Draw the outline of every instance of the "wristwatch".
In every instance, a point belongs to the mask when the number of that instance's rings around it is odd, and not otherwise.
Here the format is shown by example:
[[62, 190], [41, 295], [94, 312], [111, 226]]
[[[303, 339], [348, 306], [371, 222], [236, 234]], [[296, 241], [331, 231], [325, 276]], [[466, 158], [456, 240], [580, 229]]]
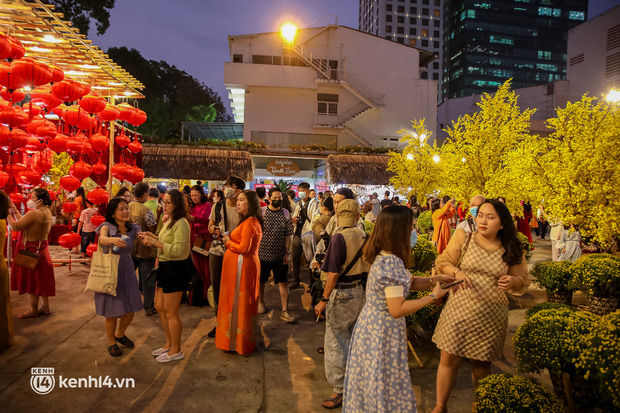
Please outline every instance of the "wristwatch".
[[321, 300], [321, 302], [325, 302], [325, 303], [329, 302], [329, 298], [322, 297]]

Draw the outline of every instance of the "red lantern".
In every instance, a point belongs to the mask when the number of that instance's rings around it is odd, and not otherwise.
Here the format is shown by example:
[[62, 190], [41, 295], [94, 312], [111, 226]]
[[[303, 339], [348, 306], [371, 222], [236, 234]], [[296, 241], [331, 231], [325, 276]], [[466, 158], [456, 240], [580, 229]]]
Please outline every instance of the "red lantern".
[[69, 141], [69, 137], [63, 134], [57, 134], [55, 138], [48, 141], [48, 147], [53, 151], [58, 154], [63, 153], [66, 149], [67, 144]]
[[52, 74], [52, 78], [51, 82], [55, 83], [64, 80], [64, 73], [62, 69], [58, 66], [52, 64], [48, 66]]
[[39, 126], [36, 130], [36, 135], [40, 138], [46, 140], [54, 139], [57, 134], [56, 128], [54, 124], [52, 122], [46, 121], [43, 125]]
[[107, 170], [107, 167], [99, 160], [97, 163], [92, 166], [92, 172], [96, 175], [100, 175], [104, 174]]
[[17, 205], [23, 202], [24, 200], [24, 196], [19, 191], [18, 193], [16, 188], [15, 191], [10, 194], [9, 193], [9, 197], [13, 203], [13, 204]]
[[87, 116], [81, 118], [81, 119], [77, 125], [78, 128], [82, 130], [86, 130], [90, 131], [91, 130], [97, 126], [97, 122], [96, 118]]
[[36, 105], [28, 105], [23, 108], [24, 112], [27, 114], [29, 118], [32, 118], [41, 114], [43, 110], [40, 106]]
[[28, 86], [40, 86], [48, 83], [52, 81], [52, 72], [46, 64], [31, 58], [23, 58], [18, 61], [13, 63], [13, 74], [17, 77], [19, 81]]
[[78, 154], [83, 152], [83, 141], [79, 139], [73, 138], [74, 139], [69, 139], [66, 144], [66, 151], [71, 154]]
[[25, 147], [24, 148], [27, 152], [31, 153], [40, 152], [44, 149], [45, 149], [45, 145], [37, 138], [35, 137], [29, 136], [28, 141]]
[[126, 180], [131, 172], [130, 170], [131, 166], [125, 163], [120, 163], [113, 165], [111, 169], [112, 176], [122, 181]]
[[133, 153], [138, 153], [142, 151], [142, 145], [137, 139], [128, 145], [128, 150]]
[[13, 107], [4, 110], [0, 112], [0, 123], [7, 125], [10, 129], [15, 128], [25, 124], [28, 120], [28, 115], [21, 108], [17, 107]]
[[87, 198], [87, 199], [95, 205], [98, 205], [106, 203], [108, 199], [108, 195], [107, 191], [101, 188], [95, 188], [88, 193]]
[[144, 123], [147, 119], [147, 116], [145, 112], [135, 107], [133, 116], [127, 121], [132, 125], [137, 127]]
[[59, 183], [62, 188], [70, 192], [74, 191], [81, 186], [81, 183], [76, 177], [67, 175], [60, 178]]
[[107, 104], [106, 100], [98, 96], [89, 94], [82, 97], [79, 102], [80, 107], [88, 113], [93, 114], [98, 113], [105, 109]]
[[41, 174], [46, 173], [50, 170], [53, 165], [53, 152], [49, 148], [45, 148], [42, 152], [33, 154], [32, 158], [31, 163], [34, 169]]
[[65, 79], [62, 81], [54, 84], [51, 89], [53, 94], [59, 99], [64, 102], [70, 102], [78, 100], [84, 93], [82, 86], [77, 82], [70, 79]]
[[8, 176], [10, 175], [1, 170], [0, 171], [0, 187], [4, 188], [3, 187], [8, 183], [10, 177]]
[[5, 59], [9, 57], [12, 51], [12, 45], [10, 40], [7, 35], [3, 34], [5, 33], [0, 33], [0, 59]]
[[78, 82], [82, 88], [83, 90], [83, 94], [82, 96], [89, 94], [91, 92], [91, 88], [90, 84], [83, 82]]
[[99, 133], [95, 133], [97, 134], [92, 135], [90, 139], [90, 143], [93, 149], [93, 150], [101, 152], [107, 150], [109, 146], [109, 142], [108, 138], [103, 135]]
[[29, 135], [21, 129], [15, 129], [11, 131], [3, 125], [0, 129], [0, 146], [5, 147], [10, 147], [14, 150], [24, 147], [28, 143]]
[[[92, 257], [94, 252], [98, 251], [97, 250], [97, 244], [93, 243], [91, 244], [89, 244], [86, 249], [86, 254], [90, 257]], [[92, 218], [91, 221], [92, 223]]]
[[70, 232], [60, 236], [58, 242], [61, 246], [66, 248], [71, 249], [75, 247], [81, 243], [81, 236], [74, 232]]
[[72, 165], [70, 169], [69, 174], [80, 180], [82, 180], [90, 176], [92, 172], [92, 168], [89, 164], [82, 161], [78, 161]]
[[85, 111], [83, 111], [80, 107], [72, 106], [67, 109], [68, 110], [63, 111], [63, 118], [69, 125], [76, 126], [81, 122], [88, 118], [88, 116]]
[[25, 54], [25, 49], [22, 43], [13, 36], [9, 35], [6, 37], [8, 37], [11, 43], [12, 47], [11, 53], [7, 58], [7, 59], [14, 60], [21, 59]]
[[75, 203], [71, 202], [65, 202], [62, 208], [64, 213], [70, 214], [76, 211], [77, 210], [77, 206]]
[[0, 97], [5, 100], [17, 103], [21, 102], [25, 97], [25, 93], [22, 91], [18, 89], [11, 92], [9, 89], [5, 88], [0, 91]]
[[36, 116], [31, 119], [26, 128], [26, 131], [30, 134], [34, 135], [39, 127], [45, 125], [47, 121], [42, 117], [40, 116]]
[[116, 106], [117, 108], [120, 112], [118, 119], [122, 120], [123, 121], [128, 121], [133, 117], [135, 110], [135, 108], [127, 103], [122, 103]]
[[32, 187], [40, 184], [42, 176], [41, 173], [37, 172], [33, 170], [29, 169], [22, 172], [18, 175], [17, 179], [18, 183], [22, 184], [27, 187]]
[[120, 135], [115, 138], [115, 142], [121, 147], [123, 148], [128, 146], [131, 141], [130, 138], [125, 135], [123, 130], [123, 132]]
[[13, 67], [11, 63], [5, 62], [0, 62], [0, 85], [4, 86], [10, 90], [19, 89], [28, 86], [13, 73]]
[[15, 177], [20, 173], [26, 169], [26, 166], [23, 164], [14, 162], [9, 164], [4, 165], [4, 170], [11, 176]]
[[55, 96], [52, 92], [51, 87], [45, 87], [34, 90], [30, 93], [32, 103], [38, 104], [42, 104], [46, 106], [49, 111], [58, 106], [62, 104], [62, 101]]
[[127, 179], [128, 180], [134, 185], [140, 182], [144, 179], [144, 171], [141, 169], [137, 167], [132, 167], [130, 171], [129, 175]]
[[104, 222], [105, 222], [105, 218], [102, 216], [98, 214], [95, 214], [91, 219], [91, 223], [96, 226], [98, 227], [100, 225]]
[[104, 110], [103, 110], [98, 114], [99, 118], [103, 120], [104, 121], [108, 121], [109, 122], [114, 121], [119, 118], [120, 112], [114, 105], [107, 104]]

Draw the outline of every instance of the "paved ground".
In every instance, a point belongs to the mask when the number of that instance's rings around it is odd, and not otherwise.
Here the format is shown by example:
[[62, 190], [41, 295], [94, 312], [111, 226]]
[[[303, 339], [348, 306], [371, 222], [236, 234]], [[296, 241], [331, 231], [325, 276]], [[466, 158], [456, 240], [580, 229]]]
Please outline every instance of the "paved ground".
[[[260, 317], [260, 334], [257, 352], [247, 357], [222, 352], [214, 347], [214, 340], [205, 336], [215, 325], [213, 309], [181, 305], [181, 315], [184, 325], [182, 340], [186, 358], [181, 362], [162, 365], [156, 362], [150, 352], [165, 343], [158, 317], [146, 317], [143, 312], [137, 314], [126, 334], [136, 342], [136, 347], [119, 358], [112, 358], [107, 353], [104, 319], [95, 315], [92, 293], [82, 293], [88, 274], [87, 267], [73, 264], [71, 272], [67, 266], [56, 268], [57, 296], [51, 300], [52, 314], [33, 319], [15, 320], [16, 345], [0, 354], [0, 410], [8, 412], [113, 411], [176, 412], [322, 412], [321, 401], [332, 392], [324, 377], [323, 356], [317, 352], [324, 338], [324, 323], [317, 323], [309, 310], [309, 296], [301, 290], [291, 291], [291, 313], [299, 320], [292, 325], [279, 321], [279, 299], [277, 288], [268, 284], [266, 290], [267, 314]], [[416, 343], [416, 349], [424, 364], [422, 369], [410, 358], [411, 375], [420, 412], [428, 412], [434, 406], [435, 374], [438, 361], [436, 348], [426, 342]], [[504, 360], [494, 364], [494, 371], [512, 371], [513, 363], [510, 340], [523, 319], [524, 309], [545, 300], [543, 291], [532, 286], [527, 294], [511, 302], [509, 329]], [[59, 388], [60, 376], [67, 378], [109, 377], [113, 382], [117, 379], [134, 379], [135, 388]], [[456, 388], [450, 403], [451, 412], [470, 412], [473, 394], [468, 365], [464, 364], [461, 368]], [[31, 367], [54, 367], [56, 386], [49, 395], [37, 395], [31, 388]], [[536, 242], [536, 250], [531, 262], [550, 259], [549, 242]], [[13, 294], [12, 298], [15, 315], [27, 309], [26, 297]], [[580, 303], [583, 298], [577, 295], [574, 302]]]

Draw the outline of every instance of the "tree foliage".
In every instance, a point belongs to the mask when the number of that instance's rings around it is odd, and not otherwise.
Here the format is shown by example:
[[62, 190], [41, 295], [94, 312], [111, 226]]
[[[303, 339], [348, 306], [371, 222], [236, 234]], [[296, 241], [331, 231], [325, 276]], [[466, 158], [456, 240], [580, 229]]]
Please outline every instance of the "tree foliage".
[[148, 120], [140, 127], [140, 131], [147, 141], [151, 139], [171, 139], [180, 138], [181, 124], [188, 116], [199, 116], [208, 112], [205, 108], [212, 107], [216, 112], [215, 117], [208, 118], [218, 122], [231, 122], [231, 117], [227, 113], [219, 94], [187, 73], [164, 61], [157, 61], [145, 59], [136, 49], [128, 49], [124, 47], [110, 48], [107, 52], [111, 59], [129, 72], [145, 86], [143, 92], [145, 99], [139, 99], [140, 108], [148, 114]]
[[214, 122], [217, 116], [217, 111], [215, 108], [215, 102], [210, 105], [200, 105], [193, 107], [187, 115], [186, 114], [185, 120], [191, 122]]
[[400, 141], [407, 144], [401, 153], [391, 153], [388, 163], [388, 170], [395, 173], [394, 177], [390, 180], [390, 184], [395, 187], [396, 191], [400, 193], [406, 193], [408, 197], [416, 195], [417, 199], [422, 203], [428, 196], [436, 194], [437, 190], [441, 186], [440, 175], [440, 170], [438, 165], [433, 158], [437, 152], [436, 146], [430, 146], [426, 143], [432, 134], [426, 128], [424, 119], [418, 121], [412, 121], [412, 125], [413, 133], [403, 130], [396, 132], [403, 135]]
[[91, 21], [95, 22], [98, 36], [104, 34], [110, 25], [110, 10], [114, 8], [116, 0], [50, 0], [49, 2], [56, 7], [55, 11], [63, 14], [65, 19], [70, 21], [74, 27], [78, 28], [81, 34], [87, 36], [91, 25]]
[[449, 136], [440, 149], [440, 159], [442, 191], [460, 200], [466, 200], [477, 194], [483, 194], [488, 197], [504, 196], [512, 212], [521, 213], [520, 200], [529, 200], [530, 196], [529, 186], [523, 183], [521, 179], [514, 179], [513, 167], [514, 163], [510, 162], [512, 153], [524, 142], [528, 142], [536, 139], [529, 134], [530, 118], [535, 111], [531, 109], [521, 110], [517, 104], [517, 95], [510, 88], [510, 80], [507, 80], [494, 95], [484, 94], [478, 104], [480, 110], [472, 115], [463, 115], [446, 130]]

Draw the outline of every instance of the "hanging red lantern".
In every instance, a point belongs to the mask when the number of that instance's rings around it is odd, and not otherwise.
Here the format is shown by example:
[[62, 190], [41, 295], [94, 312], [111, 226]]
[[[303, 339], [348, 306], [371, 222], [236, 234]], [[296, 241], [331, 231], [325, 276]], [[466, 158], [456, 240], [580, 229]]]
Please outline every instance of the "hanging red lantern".
[[109, 142], [108, 138], [103, 135], [99, 133], [95, 133], [97, 134], [92, 135], [90, 139], [90, 143], [93, 149], [93, 150], [101, 152], [107, 150], [109, 146]]
[[61, 246], [70, 249], [72, 249], [77, 246], [80, 245], [81, 241], [81, 236], [74, 232], [70, 232], [64, 234], [59, 237], [58, 242]]
[[24, 147], [28, 143], [29, 135], [24, 131], [20, 129], [14, 129], [11, 131], [7, 128], [0, 130], [0, 146], [13, 148], [11, 149], [15, 150]]
[[28, 169], [18, 174], [17, 178], [17, 182], [27, 187], [32, 187], [40, 184], [41, 182], [42, 175], [38, 172], [31, 169]]
[[69, 141], [69, 137], [63, 134], [57, 134], [56, 137], [48, 141], [48, 147], [53, 151], [58, 154], [63, 153], [66, 149], [67, 144]]
[[62, 101], [55, 96], [52, 92], [51, 87], [43, 87], [32, 91], [30, 94], [32, 102], [36, 104], [42, 104], [50, 111], [54, 108], [62, 104]]
[[79, 162], [74, 163], [70, 168], [69, 174], [80, 180], [82, 180], [90, 176], [92, 172], [92, 167], [88, 163], [81, 161], [77, 161]]
[[130, 124], [137, 127], [144, 123], [147, 119], [147, 116], [145, 112], [137, 108], [135, 108], [132, 116], [128, 121]]
[[96, 175], [100, 175], [104, 174], [107, 170], [107, 167], [99, 160], [97, 163], [92, 166], [92, 172]]
[[50, 200], [53, 202], [57, 200], [57, 197], [55, 192], [50, 190], [48, 190], [50, 196]]
[[3, 88], [0, 92], [0, 97], [6, 101], [10, 101], [14, 103], [18, 103], [25, 99], [25, 93], [22, 91], [18, 89], [12, 91], [12, 92], [8, 89], [7, 88]]
[[28, 120], [28, 115], [21, 108], [17, 107], [11, 107], [13, 108], [6, 109], [0, 112], [0, 123], [7, 125], [10, 129], [15, 128], [25, 124]]
[[118, 119], [122, 120], [123, 121], [129, 121], [133, 116], [135, 112], [135, 108], [127, 103], [122, 103], [118, 105], [117, 104], [117, 108], [120, 112]]
[[50, 70], [52, 74], [52, 78], [51, 82], [55, 83], [64, 80], [64, 72], [59, 66], [52, 64], [49, 65], [49, 70]]
[[[97, 250], [97, 244], [93, 243], [92, 243], [87, 246], [86, 251], [87, 256], [92, 257], [95, 251], [96, 252]], [[91, 222], [92, 224], [92, 220], [91, 218]]]
[[138, 153], [142, 151], [142, 144], [136, 139], [128, 145], [128, 150], [133, 153]]
[[112, 166], [111, 170], [112, 176], [120, 180], [121, 181], [123, 181], [127, 179], [131, 171], [130, 170], [131, 166], [125, 163], [121, 162]]
[[27, 57], [13, 63], [13, 73], [18, 79], [22, 83], [26, 86], [39, 86], [44, 85], [52, 81], [52, 73], [49, 69], [48, 65], [35, 59], [29, 58]]
[[42, 117], [40, 116], [36, 116], [31, 119], [27, 125], [26, 130], [28, 133], [33, 135], [36, 134], [37, 129], [42, 126], [46, 124], [47, 121]]
[[115, 142], [121, 147], [124, 148], [128, 146], [131, 141], [130, 138], [125, 135], [123, 129], [122, 133], [115, 138]]
[[13, 203], [13, 204], [17, 205], [22, 203], [24, 200], [24, 196], [19, 191], [18, 193], [16, 188], [15, 191], [10, 194], [9, 193], [9, 197]]
[[32, 118], [36, 116], [39, 116], [42, 112], [43, 111], [41, 107], [37, 105], [28, 105], [23, 108], [23, 109], [26, 114], [27, 114], [29, 118]]
[[95, 95], [87, 94], [80, 99], [79, 103], [80, 107], [88, 113], [93, 114], [98, 113], [105, 109], [107, 104], [106, 100], [103, 98]]
[[7, 35], [3, 34], [5, 33], [0, 33], [0, 59], [5, 59], [9, 57], [12, 51], [12, 45], [10, 40]]
[[81, 118], [77, 125], [78, 128], [82, 130], [90, 131], [95, 128], [97, 127], [97, 122], [96, 118], [88, 116], [86, 116]]
[[102, 216], [98, 214], [95, 214], [91, 219], [91, 223], [97, 227], [103, 223], [104, 221], [105, 223], [105, 218]]
[[82, 86], [77, 82], [70, 79], [65, 79], [62, 81], [54, 84], [51, 89], [53, 94], [59, 99], [64, 102], [70, 102], [78, 100], [84, 93]]
[[11, 63], [7, 62], [0, 62], [0, 85], [5, 86], [7, 89], [12, 90], [23, 88], [27, 85], [13, 73], [13, 67]]
[[131, 167], [127, 180], [133, 184], [134, 185], [140, 182], [144, 179], [144, 171], [141, 169], [137, 167]]
[[59, 183], [62, 188], [70, 192], [74, 191], [81, 186], [81, 182], [76, 178], [73, 176], [67, 175], [60, 178]]
[[12, 141], [13, 134], [11, 130], [7, 127], [2, 125], [0, 125], [0, 147], [8, 147], [10, 143], [10, 141]]
[[57, 131], [55, 126], [52, 122], [46, 121], [43, 125], [39, 126], [36, 130], [36, 135], [41, 139], [48, 140], [53, 139], [57, 135]]
[[87, 196], [87, 199], [95, 205], [98, 205], [106, 203], [108, 199], [108, 193], [107, 191], [103, 189], [98, 187], [90, 191]]
[[103, 120], [104, 121], [108, 121], [109, 122], [114, 121], [119, 118], [120, 112], [116, 107], [116, 106], [109, 104], [107, 104], [104, 110], [103, 110], [98, 114], [99, 118]]
[[70, 214], [76, 211], [77, 210], [77, 206], [75, 203], [71, 202], [65, 202], [62, 208], [64, 213]]
[[26, 166], [23, 164], [14, 162], [9, 164], [4, 165], [4, 169], [7, 174], [12, 177], [17, 177], [19, 173], [20, 173], [26, 169]]
[[33, 154], [31, 161], [31, 163], [34, 169], [41, 174], [46, 173], [50, 170], [53, 165], [53, 152], [48, 147], [39, 153]]
[[66, 152], [73, 155], [83, 153], [83, 147], [84, 149], [83, 141], [79, 139], [73, 138], [74, 139], [69, 139], [66, 144]]
[[80, 107], [72, 106], [68, 108], [63, 112], [63, 118], [66, 123], [72, 126], [79, 126], [77, 125], [89, 116], [83, 111]]
[[12, 35], [8, 35], [8, 37], [11, 43], [12, 47], [11, 54], [6, 58], [10, 60], [14, 60], [21, 59], [25, 54], [25, 49], [22, 43], [13, 36]]
[[4, 171], [0, 170], [0, 187], [2, 188], [6, 186], [6, 185], [9, 181], [10, 176]]
[[45, 146], [38, 138], [31, 136], [29, 136], [28, 141], [24, 149], [29, 153], [41, 152], [44, 148], [45, 150]]

